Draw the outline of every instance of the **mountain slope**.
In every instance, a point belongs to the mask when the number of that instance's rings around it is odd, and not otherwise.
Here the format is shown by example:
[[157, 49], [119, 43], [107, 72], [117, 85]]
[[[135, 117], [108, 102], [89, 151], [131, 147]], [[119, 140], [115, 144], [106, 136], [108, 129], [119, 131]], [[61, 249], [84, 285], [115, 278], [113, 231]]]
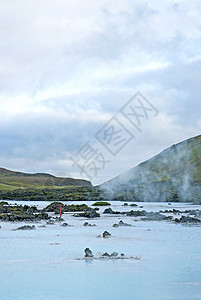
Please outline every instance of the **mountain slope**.
[[146, 161], [115, 178], [101, 185], [100, 188], [104, 190], [107, 194], [117, 199], [147, 201], [188, 201], [196, 203], [201, 203], [201, 135], [199, 135], [172, 146], [154, 157]]
[[77, 186], [93, 186], [90, 182], [86, 180], [69, 178], [56, 177], [52, 175], [44, 173], [39, 173], [33, 174], [11, 171], [4, 168], [0, 168], [0, 189], [3, 190], [10, 190], [18, 188], [31, 188], [52, 187]]

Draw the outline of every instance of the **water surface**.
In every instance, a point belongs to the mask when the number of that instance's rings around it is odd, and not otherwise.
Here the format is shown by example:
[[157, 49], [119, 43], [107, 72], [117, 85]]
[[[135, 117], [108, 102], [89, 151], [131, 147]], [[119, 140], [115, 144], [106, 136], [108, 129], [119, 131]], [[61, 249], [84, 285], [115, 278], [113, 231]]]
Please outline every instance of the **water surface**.
[[[68, 213], [63, 215], [64, 219], [73, 227], [63, 227], [58, 223], [42, 228], [38, 226], [45, 224], [45, 220], [35, 224], [37, 230], [25, 231], [11, 231], [19, 226], [32, 223], [18, 222], [10, 223], [1, 221], [0, 240], [0, 280], [1, 294], [0, 299], [4, 300], [11, 299], [35, 299], [57, 299], [98, 300], [108, 299], [112, 300], [135, 299], [155, 300], [168, 299], [201, 299], [201, 226], [188, 226], [164, 221], [160, 222], [152, 221], [136, 221], [136, 218], [104, 215], [100, 219], [88, 220], [81, 218], [76, 218]], [[128, 256], [140, 256], [141, 260], [96, 260], [92, 261], [76, 260], [84, 256], [84, 250], [88, 246], [94, 254], [101, 252], [113, 252], [124, 253]], [[170, 206], [166, 203], [140, 203], [146, 211], [156, 211], [175, 208], [180, 210], [193, 209], [201, 209], [201, 207], [188, 204], [181, 204], [175, 203]], [[121, 202], [114, 202], [111, 209], [124, 211], [139, 208], [123, 207]], [[113, 228], [112, 224], [117, 223], [120, 219], [134, 226], [126, 227]], [[97, 235], [102, 234], [104, 230], [108, 230], [112, 235], [110, 239], [96, 238]], [[26, 202], [20, 204], [38, 205], [39, 208], [45, 207], [48, 202]], [[85, 220], [98, 226], [95, 227], [83, 227]], [[101, 212], [106, 208], [100, 208]]]

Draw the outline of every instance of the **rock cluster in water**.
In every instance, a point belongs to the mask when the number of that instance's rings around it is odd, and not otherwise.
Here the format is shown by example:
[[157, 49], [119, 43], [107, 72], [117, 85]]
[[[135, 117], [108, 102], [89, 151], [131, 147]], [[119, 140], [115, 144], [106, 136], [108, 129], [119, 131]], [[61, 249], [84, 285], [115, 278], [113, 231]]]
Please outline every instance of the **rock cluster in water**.
[[96, 256], [94, 256], [92, 252], [89, 248], [86, 248], [84, 251], [85, 255], [84, 258], [97, 259], [134, 259], [138, 260], [141, 258], [137, 256], [133, 257], [134, 256], [126, 257], [124, 253], [121, 253], [119, 256], [118, 252], [115, 251], [110, 254], [107, 252], [101, 253], [103, 254], [99, 254]]
[[46, 220], [50, 218], [47, 213], [39, 210], [36, 206], [10, 204], [6, 203], [8, 202], [2, 201], [0, 203], [0, 220], [3, 221], [13, 221], [11, 222], [18, 221], [35, 221]]
[[[45, 208], [40, 210], [35, 206], [24, 205], [10, 204], [5, 201], [0, 201], [0, 221], [22, 221], [35, 222], [43, 220], [47, 221], [46, 225], [53, 225], [57, 222], [64, 222], [61, 226], [71, 226], [63, 221], [66, 221], [58, 216], [52, 217], [47, 214], [51, 212], [59, 213], [60, 207], [61, 202], [54, 202], [49, 205]], [[197, 209], [195, 210], [189, 210], [181, 211], [177, 209], [170, 209], [162, 210], [158, 212], [148, 212], [144, 210], [118, 211], [113, 211], [111, 207], [104, 209], [103, 214], [119, 215], [129, 217], [134, 217], [138, 220], [151, 221], [172, 221], [175, 223], [195, 225], [201, 224], [201, 211]], [[62, 204], [62, 212], [78, 212], [72, 216], [78, 217], [82, 217], [90, 219], [96, 218], [100, 218], [100, 213], [97, 212], [98, 208], [92, 208], [84, 204], [77, 205], [73, 204], [69, 205]], [[132, 226], [130, 223], [126, 223], [121, 220], [118, 224], [113, 224], [113, 227], [128, 226]], [[95, 226], [97, 225], [86, 222], [85, 221], [84, 226]], [[130, 206], [136, 206], [135, 203]], [[127, 204], [122, 206], [128, 206]]]

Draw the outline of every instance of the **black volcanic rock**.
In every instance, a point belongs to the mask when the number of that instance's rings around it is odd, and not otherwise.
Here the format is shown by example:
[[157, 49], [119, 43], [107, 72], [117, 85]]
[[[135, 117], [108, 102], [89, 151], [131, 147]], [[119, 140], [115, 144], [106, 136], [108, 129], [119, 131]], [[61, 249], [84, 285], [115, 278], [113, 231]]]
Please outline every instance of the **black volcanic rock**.
[[85, 257], [88, 258], [93, 258], [93, 254], [91, 250], [89, 248], [85, 248], [84, 253], [85, 251]]
[[104, 231], [103, 234], [103, 238], [107, 238], [111, 236], [111, 235], [108, 231]]
[[121, 212], [115, 211], [114, 211], [110, 208], [108, 208], [104, 210], [103, 214], [121, 214]]

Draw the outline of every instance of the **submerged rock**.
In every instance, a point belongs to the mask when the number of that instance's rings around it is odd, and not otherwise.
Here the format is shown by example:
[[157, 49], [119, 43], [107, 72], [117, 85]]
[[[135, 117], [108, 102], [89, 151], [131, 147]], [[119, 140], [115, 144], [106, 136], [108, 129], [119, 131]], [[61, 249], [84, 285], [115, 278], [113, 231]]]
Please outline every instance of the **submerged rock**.
[[106, 257], [110, 258], [110, 255], [106, 252], [102, 254], [102, 257]]
[[92, 227], [97, 225], [93, 224], [91, 224], [87, 222], [86, 221], [83, 225], [83, 226], [87, 226], [91, 227], [92, 225]]
[[126, 226], [133, 226], [131, 224], [125, 223], [121, 220], [120, 220], [118, 224], [113, 224], [113, 227]]
[[92, 258], [93, 256], [93, 255], [92, 251], [88, 248], [87, 247], [84, 251], [85, 253], [85, 257], [88, 257]]
[[66, 227], [71, 226], [67, 223], [62, 223], [61, 226]]
[[64, 219], [59, 217], [54, 217], [54, 219], [56, 222], [60, 222], [64, 221]]
[[113, 257], [118, 257], [118, 252], [113, 252], [113, 254], [112, 252], [110, 256]]
[[21, 226], [16, 229], [12, 229], [15, 231], [16, 230], [31, 230], [35, 229], [35, 225], [29, 226], [31, 225], [23, 225], [25, 226]]
[[121, 226], [133, 226], [131, 224], [125, 223], [121, 220], [120, 220], [118, 225]]
[[142, 211], [144, 213], [144, 217], [142, 218], [141, 219], [141, 220], [148, 221], [156, 221], [171, 220], [172, 218], [171, 216], [167, 216], [163, 215], [159, 212], [152, 212], [154, 211], [150, 212]]
[[96, 212], [96, 211], [94, 208], [93, 210], [86, 212], [74, 214], [73, 216], [77, 217], [81, 217], [92, 218], [100, 217], [100, 214]]
[[50, 225], [54, 225], [55, 224], [54, 220], [48, 220], [50, 221], [46, 222], [46, 224]]
[[183, 213], [181, 211], [174, 209], [170, 210], [163, 210], [165, 211], [161, 210], [160, 209], [159, 213], [169, 213], [178, 214]]
[[129, 212], [128, 212], [123, 213], [127, 216], [132, 216], [136, 217], [141, 216], [146, 216], [147, 212], [143, 210], [144, 211], [136, 211], [132, 210]]
[[186, 223], [197, 224], [201, 224], [201, 220], [197, 218], [193, 217], [186, 216], [182, 216], [180, 219], [176, 218], [175, 219], [174, 221], [177, 223]]

